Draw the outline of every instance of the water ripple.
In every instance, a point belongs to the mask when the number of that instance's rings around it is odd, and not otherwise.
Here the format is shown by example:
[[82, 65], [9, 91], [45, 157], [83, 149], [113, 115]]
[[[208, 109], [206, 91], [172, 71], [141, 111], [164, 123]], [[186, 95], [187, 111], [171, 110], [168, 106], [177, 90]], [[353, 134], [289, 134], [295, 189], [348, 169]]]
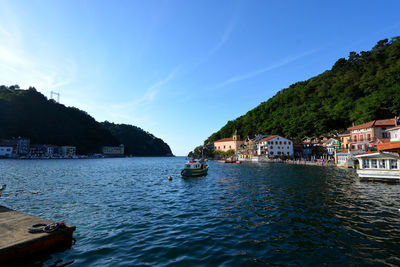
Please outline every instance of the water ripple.
[[[77, 229], [74, 235], [76, 242], [71, 249], [53, 254], [32, 264], [38, 266], [47, 266], [73, 262], [71, 266], [155, 266], [222, 265], [228, 266], [269, 265], [400, 265], [400, 186], [376, 183], [360, 183], [353, 170], [307, 166], [276, 164], [252, 164], [230, 165], [211, 161], [209, 175], [203, 178], [183, 179], [179, 177], [180, 169], [184, 162], [184, 158], [130, 158], [126, 159], [29, 161], [0, 160], [0, 182], [8, 185], [1, 199], [4, 205], [28, 213], [76, 225]], [[168, 181], [168, 176], [173, 176], [174, 180]]]

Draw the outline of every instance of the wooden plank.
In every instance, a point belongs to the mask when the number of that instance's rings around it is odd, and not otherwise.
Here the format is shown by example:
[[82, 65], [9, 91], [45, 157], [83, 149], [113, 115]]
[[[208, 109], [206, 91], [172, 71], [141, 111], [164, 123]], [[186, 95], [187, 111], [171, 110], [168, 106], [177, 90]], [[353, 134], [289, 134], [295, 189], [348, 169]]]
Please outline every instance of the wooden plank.
[[19, 262], [31, 259], [40, 255], [51, 252], [58, 248], [69, 245], [71, 244], [73, 231], [77, 228], [73, 226], [68, 226], [64, 229], [49, 233], [29, 233], [28, 228], [34, 224], [41, 223], [53, 223], [53, 221], [30, 215], [15, 211], [0, 205], [0, 266], [6, 263], [15, 262]]

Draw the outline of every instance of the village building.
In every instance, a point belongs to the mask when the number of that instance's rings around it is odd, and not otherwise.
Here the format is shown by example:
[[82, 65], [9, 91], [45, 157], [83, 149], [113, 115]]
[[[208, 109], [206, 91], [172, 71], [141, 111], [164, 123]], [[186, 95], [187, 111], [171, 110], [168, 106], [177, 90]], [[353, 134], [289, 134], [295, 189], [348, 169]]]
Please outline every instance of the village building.
[[218, 140], [214, 142], [214, 149], [215, 151], [228, 152], [226, 151], [231, 150], [235, 151], [235, 154], [239, 149], [239, 148], [243, 143], [242, 139], [241, 141], [239, 134], [238, 136], [236, 130], [233, 136], [229, 138], [225, 138]]
[[259, 156], [264, 156], [270, 158], [272, 158], [282, 156], [292, 157], [293, 155], [293, 142], [290, 140], [286, 138], [276, 135], [272, 135], [267, 137], [266, 137], [256, 142], [255, 141], [256, 149], [256, 155]]
[[341, 149], [343, 150], [351, 148], [350, 147], [350, 132], [347, 131], [338, 135], [341, 145]]
[[385, 131], [389, 132], [388, 133], [390, 140], [391, 141], [400, 141], [400, 126], [396, 126], [396, 127], [391, 128]]
[[13, 147], [9, 146], [4, 146], [0, 145], [0, 157], [12, 157], [13, 151]]
[[255, 139], [253, 139], [249, 137], [248, 136], [239, 147], [238, 152], [238, 159], [241, 160], [249, 160], [253, 157], [254, 153]]
[[353, 151], [365, 152], [366, 151], [373, 147], [373, 143], [378, 139], [382, 139], [389, 138], [389, 133], [386, 131], [389, 129], [397, 126], [398, 122], [398, 118], [396, 116], [395, 118], [380, 120], [376, 120], [365, 123], [348, 128], [351, 137], [350, 148]]
[[333, 159], [335, 155], [335, 151], [339, 150], [341, 146], [341, 145], [340, 141], [334, 138], [331, 138], [325, 142], [325, 145], [327, 150], [327, 154], [328, 160]]
[[302, 146], [302, 158], [303, 158], [307, 160], [312, 160], [321, 159], [325, 157], [327, 153], [326, 151], [326, 147], [325, 148], [324, 145], [326, 146], [326, 143], [325, 144], [321, 140], [321, 138], [315, 137], [304, 137], [301, 144]]
[[61, 146], [61, 155], [64, 156], [68, 157], [72, 157], [76, 155], [76, 147], [74, 146]]
[[107, 157], [114, 157], [123, 156], [124, 154], [124, 145], [122, 144], [119, 146], [103, 146], [102, 149], [102, 154]]

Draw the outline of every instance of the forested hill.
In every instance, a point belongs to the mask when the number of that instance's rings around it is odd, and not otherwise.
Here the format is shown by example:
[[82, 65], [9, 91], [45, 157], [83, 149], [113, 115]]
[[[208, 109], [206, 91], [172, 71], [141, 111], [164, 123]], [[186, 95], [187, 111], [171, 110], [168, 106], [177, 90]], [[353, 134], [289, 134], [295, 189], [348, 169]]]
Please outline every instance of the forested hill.
[[378, 42], [370, 51], [357, 53], [351, 51], [348, 58], [340, 58], [331, 69], [306, 81], [298, 82], [279, 92], [273, 97], [235, 120], [229, 122], [217, 132], [212, 134], [205, 142], [211, 142], [224, 137], [230, 137], [235, 130], [243, 137], [256, 134], [277, 134], [296, 139], [306, 136], [319, 135], [346, 130], [353, 122], [361, 123], [376, 119], [390, 118], [400, 114], [400, 37], [396, 37], [391, 40], [386, 39]]
[[[168, 145], [156, 138], [152, 135], [136, 127], [132, 126], [136, 130], [120, 136], [97, 121], [85, 112], [73, 107], [67, 107], [52, 100], [48, 100], [45, 96], [38, 92], [32, 87], [27, 90], [21, 90], [17, 85], [8, 87], [4, 85], [0, 87], [0, 139], [20, 136], [30, 138], [32, 144], [72, 145], [77, 147], [77, 153], [81, 154], [96, 153], [100, 152], [102, 146], [116, 146], [124, 143], [126, 154], [161, 156], [171, 155], [171, 151]], [[153, 146], [149, 145], [138, 146], [133, 144], [141, 143], [148, 144], [148, 139], [157, 139]]]
[[113, 135], [119, 139], [121, 143], [125, 145], [125, 153], [143, 156], [160, 156], [158, 155], [173, 156], [170, 147], [161, 139], [156, 137], [149, 133], [142, 130], [142, 129], [135, 126], [124, 124], [117, 124], [111, 123], [106, 121], [102, 123], [103, 127], [109, 130]]

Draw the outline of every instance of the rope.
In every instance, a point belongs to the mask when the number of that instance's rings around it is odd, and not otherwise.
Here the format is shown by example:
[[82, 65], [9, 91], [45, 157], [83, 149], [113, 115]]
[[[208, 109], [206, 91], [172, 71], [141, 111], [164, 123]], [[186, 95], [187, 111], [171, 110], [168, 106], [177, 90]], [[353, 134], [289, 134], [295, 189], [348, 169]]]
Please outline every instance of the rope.
[[34, 224], [30, 227], [28, 229], [29, 233], [51, 233], [56, 231], [60, 229], [64, 229], [67, 228], [64, 222], [54, 222], [56, 223], [45, 224], [47, 223], [42, 223]]

